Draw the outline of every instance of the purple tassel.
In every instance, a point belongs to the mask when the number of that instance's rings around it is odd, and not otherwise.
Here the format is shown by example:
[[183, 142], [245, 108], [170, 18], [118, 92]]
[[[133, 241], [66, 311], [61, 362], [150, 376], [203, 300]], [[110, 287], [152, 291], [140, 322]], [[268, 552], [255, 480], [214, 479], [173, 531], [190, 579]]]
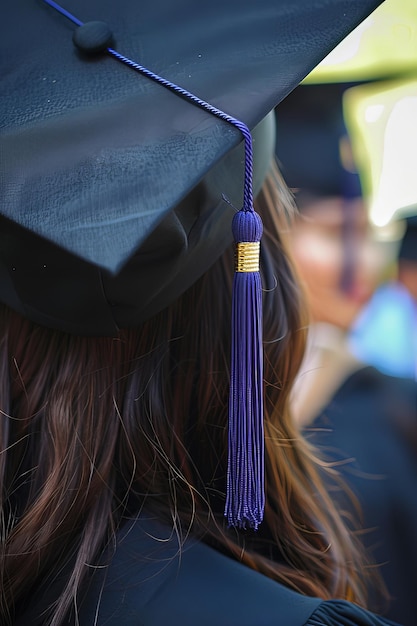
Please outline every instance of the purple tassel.
[[229, 449], [225, 514], [230, 526], [257, 529], [263, 518], [265, 500], [264, 489], [264, 443], [263, 420], [263, 358], [262, 335], [262, 290], [259, 269], [259, 244], [262, 234], [262, 220], [255, 211], [242, 209], [234, 217], [232, 228], [237, 245], [236, 268], [233, 286], [232, 313], [232, 334], [231, 381], [229, 407]]

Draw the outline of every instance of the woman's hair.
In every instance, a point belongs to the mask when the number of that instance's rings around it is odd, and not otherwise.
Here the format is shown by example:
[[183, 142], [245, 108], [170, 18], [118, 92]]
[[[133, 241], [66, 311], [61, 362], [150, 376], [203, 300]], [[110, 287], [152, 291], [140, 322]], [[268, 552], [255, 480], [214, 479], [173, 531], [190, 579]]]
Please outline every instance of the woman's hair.
[[1, 592], [0, 623], [12, 623], [18, 609], [49, 587], [57, 584], [56, 601], [50, 612], [50, 624], [59, 625], [80, 595], [86, 576], [125, 518], [136, 514], [144, 507], [177, 530], [181, 541], [189, 532], [252, 568], [303, 593], [324, 598], [339, 597], [364, 601], [359, 575], [362, 563], [351, 537], [323, 486], [322, 475], [333, 472], [317, 459], [292, 422], [289, 411], [289, 394], [303, 355], [306, 325], [298, 287], [284, 243], [290, 199], [275, 170], [271, 172], [255, 205], [263, 220], [264, 307], [266, 470], [267, 493], [265, 519], [258, 532], [228, 529], [223, 516], [227, 459], [227, 416], [229, 376], [231, 285], [233, 268], [232, 251], [227, 251], [203, 277], [176, 302], [137, 329], [122, 330], [117, 338], [87, 338], [42, 328], [2, 306], [0, 313], [0, 423], [2, 506]]

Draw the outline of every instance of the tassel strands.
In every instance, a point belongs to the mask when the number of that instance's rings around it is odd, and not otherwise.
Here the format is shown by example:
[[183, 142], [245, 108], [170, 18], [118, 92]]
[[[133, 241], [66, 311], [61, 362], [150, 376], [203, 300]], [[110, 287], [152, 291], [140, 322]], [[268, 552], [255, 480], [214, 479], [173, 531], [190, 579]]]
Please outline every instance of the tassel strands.
[[227, 493], [225, 515], [230, 526], [257, 529], [263, 518], [265, 500], [264, 489], [264, 449], [263, 404], [262, 291], [259, 267], [260, 240], [262, 235], [262, 223], [258, 214], [253, 210], [240, 210], [234, 217], [232, 228], [236, 243], [236, 259], [232, 301], [232, 327], [231, 380], [229, 410]]

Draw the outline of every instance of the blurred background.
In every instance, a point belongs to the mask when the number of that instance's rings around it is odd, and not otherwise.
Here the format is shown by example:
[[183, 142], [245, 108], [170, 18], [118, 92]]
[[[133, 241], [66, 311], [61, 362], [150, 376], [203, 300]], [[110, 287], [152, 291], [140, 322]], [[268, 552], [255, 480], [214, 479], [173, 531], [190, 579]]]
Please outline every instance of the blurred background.
[[338, 507], [369, 557], [369, 567], [362, 577], [368, 589], [370, 608], [406, 626], [416, 625], [417, 608], [417, 420], [417, 4], [416, 0], [387, 0], [347, 38], [276, 108], [276, 155], [280, 169], [293, 194], [298, 209], [288, 233], [290, 251], [307, 301], [310, 319], [306, 355], [292, 393], [293, 416], [309, 440], [317, 446], [323, 462], [331, 465], [349, 488], [351, 496], [336, 482], [328, 486]]
[[[389, 374], [417, 378], [417, 178], [416, 159], [417, 133], [417, 2], [413, 0], [387, 0], [333, 51], [277, 109], [277, 157], [285, 179], [291, 188], [304, 219], [296, 222], [302, 233], [294, 241], [296, 254], [303, 248], [303, 256], [296, 255], [301, 276], [305, 282], [314, 320], [329, 322], [350, 331], [350, 348], [353, 354]], [[312, 276], [305, 276], [306, 260], [310, 271], [316, 272], [313, 289]]]

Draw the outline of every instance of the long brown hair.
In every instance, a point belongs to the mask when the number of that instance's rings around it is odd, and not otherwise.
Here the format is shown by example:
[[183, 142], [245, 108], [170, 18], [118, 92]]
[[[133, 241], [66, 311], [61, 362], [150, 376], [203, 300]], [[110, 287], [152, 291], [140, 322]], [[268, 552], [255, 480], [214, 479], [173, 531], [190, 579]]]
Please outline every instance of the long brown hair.
[[286, 193], [275, 173], [269, 176], [256, 203], [264, 221], [263, 255], [265, 268], [265, 402], [267, 503], [264, 522], [257, 533], [228, 530], [223, 517], [227, 447], [226, 427], [229, 377], [230, 286], [233, 263], [230, 250], [190, 289], [172, 305], [138, 329], [122, 330], [117, 338], [85, 338], [42, 328], [2, 306], [0, 313], [0, 422], [2, 506], [1, 598], [0, 620], [3, 625], [13, 622], [16, 606], [25, 606], [39, 590], [63, 578], [48, 623], [58, 626], [76, 600], [89, 569], [126, 515], [136, 514], [143, 505], [184, 535], [190, 532], [245, 564], [305, 594], [326, 598], [342, 597], [364, 602], [358, 573], [363, 565], [353, 542], [323, 485], [321, 473], [333, 471], [320, 464], [293, 424], [289, 412], [289, 393], [303, 355], [306, 328], [300, 294], [284, 244]]

